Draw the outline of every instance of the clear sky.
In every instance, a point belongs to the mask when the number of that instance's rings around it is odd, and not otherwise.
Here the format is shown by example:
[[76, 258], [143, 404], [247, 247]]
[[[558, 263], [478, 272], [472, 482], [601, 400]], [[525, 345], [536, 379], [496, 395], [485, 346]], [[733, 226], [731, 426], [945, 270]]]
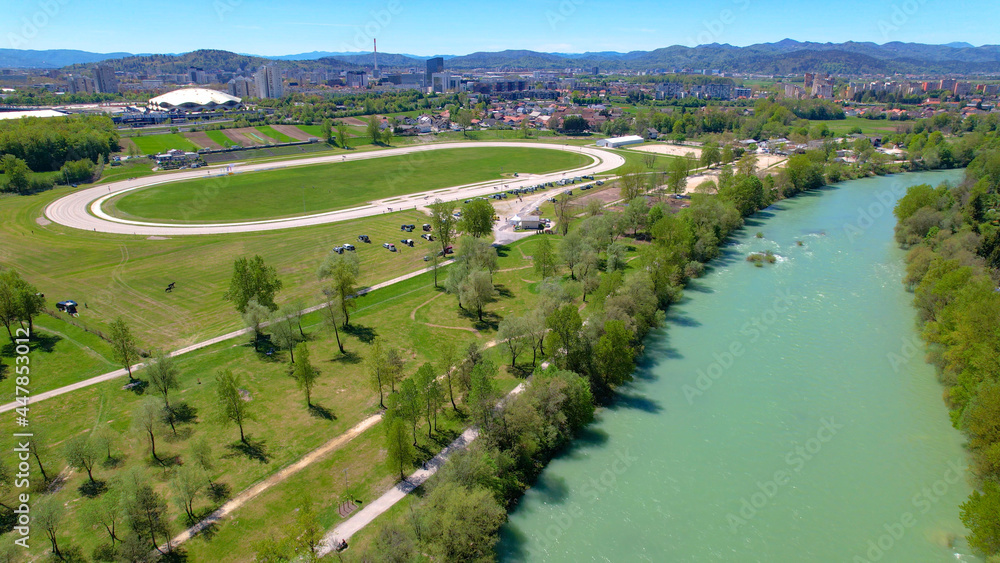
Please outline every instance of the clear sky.
[[77, 49], [97, 52], [178, 53], [207, 47], [268, 56], [317, 51], [370, 51], [372, 36], [377, 37], [380, 51], [421, 55], [454, 54], [511, 49], [563, 52], [652, 50], [660, 47], [717, 42], [742, 45], [786, 39], [826, 42], [854, 41], [944, 43], [963, 41], [976, 45], [1000, 43], [995, 25], [1000, 17], [1000, 4], [995, 0], [847, 0], [832, 2], [776, 0], [687, 0], [682, 2], [642, 0], [505, 0], [487, 3], [474, 0], [359, 0], [355, 1], [289, 0], [266, 2], [259, 0], [169, 0], [165, 2], [141, 3], [113, 0], [0, 0], [0, 48], [47, 49]]

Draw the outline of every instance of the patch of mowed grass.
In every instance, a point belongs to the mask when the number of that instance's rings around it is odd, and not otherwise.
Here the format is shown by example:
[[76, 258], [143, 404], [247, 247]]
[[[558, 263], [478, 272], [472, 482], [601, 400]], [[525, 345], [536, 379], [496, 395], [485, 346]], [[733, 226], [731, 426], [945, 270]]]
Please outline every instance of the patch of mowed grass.
[[[414, 249], [397, 244], [404, 234], [399, 229], [400, 224], [425, 223], [426, 215], [412, 210], [352, 221], [290, 230], [230, 235], [182, 236], [161, 240], [83, 231], [54, 224], [41, 225], [36, 222], [49, 202], [74, 190], [63, 187], [31, 196], [0, 198], [0, 264], [17, 270], [47, 296], [47, 307], [54, 308], [54, 302], [70, 298], [81, 304], [80, 317], [73, 321], [101, 331], [119, 314], [126, 319], [144, 349], [159, 348], [171, 350], [243, 327], [239, 314], [222, 297], [229, 285], [235, 258], [260, 254], [267, 264], [275, 267], [285, 287], [276, 295], [279, 303], [301, 300], [306, 306], [320, 302], [321, 296], [316, 270], [333, 247], [347, 243], [355, 243], [361, 263], [360, 285], [372, 285], [427, 266], [423, 258], [435, 245], [418, 238]], [[380, 246], [384, 242], [396, 242], [399, 252], [391, 253]], [[373, 244], [358, 243], [358, 234], [369, 234]], [[176, 289], [170, 293], [163, 291], [170, 282], [176, 282]]]
[[256, 130], [273, 139], [281, 143], [295, 142], [296, 140], [283, 133], [280, 132], [270, 126], [257, 126]]
[[220, 130], [210, 130], [205, 132], [206, 136], [211, 140], [223, 147], [228, 147], [236, 144], [230, 139]]
[[179, 133], [168, 133], [140, 136], [128, 137], [139, 149], [144, 154], [160, 154], [172, 149], [176, 149], [191, 152], [195, 152], [200, 148]]
[[[501, 178], [503, 172], [544, 173], [584, 166], [592, 160], [588, 157], [568, 152], [516, 147], [442, 149], [416, 155], [394, 156], [372, 159], [240, 174], [223, 179], [195, 180], [172, 183], [127, 193], [105, 205], [118, 210], [123, 216], [165, 222], [238, 221], [284, 217], [354, 207], [377, 199]], [[203, 202], [205, 193], [213, 194], [209, 201]], [[204, 203], [192, 205], [197, 200]]]

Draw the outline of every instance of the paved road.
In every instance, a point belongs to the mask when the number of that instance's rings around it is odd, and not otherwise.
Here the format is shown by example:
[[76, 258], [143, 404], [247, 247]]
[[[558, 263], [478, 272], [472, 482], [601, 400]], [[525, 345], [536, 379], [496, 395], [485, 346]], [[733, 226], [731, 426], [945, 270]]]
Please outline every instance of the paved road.
[[[62, 387], [33, 395], [30, 402], [35, 403], [100, 383], [125, 376], [128, 372], [124, 369], [119, 369]], [[172, 358], [181, 355], [250, 333], [249, 327], [221, 335], [174, 351], [168, 354]], [[414, 277], [433, 270], [429, 267], [382, 282], [361, 290], [358, 294], [361, 295]], [[21, 405], [17, 402], [12, 402], [0, 406], [0, 413], [11, 411]], [[317, 311], [323, 308], [326, 304], [320, 304], [306, 309], [300, 313], [305, 314]], [[139, 363], [131, 367], [133, 373], [142, 368], [145, 364]], [[453, 261], [440, 263], [439, 267], [445, 267]]]
[[[555, 181], [567, 176], [604, 173], [621, 166], [626, 162], [620, 155], [593, 147], [583, 147], [534, 142], [461, 142], [457, 143], [439, 143], [343, 155], [331, 155], [276, 162], [232, 165], [234, 173], [238, 173], [406, 155], [441, 149], [497, 147], [524, 147], [575, 152], [592, 157], [593, 162], [585, 167], [557, 173], [526, 176], [515, 181], [503, 180], [458, 186], [379, 200], [360, 207], [292, 218], [232, 223], [190, 224], [185, 225], [132, 221], [109, 216], [100, 207], [108, 199], [124, 192], [182, 180], [216, 178], [219, 184], [205, 187], [205, 197], [229, 180], [224, 167], [184, 171], [120, 181], [85, 189], [56, 200], [46, 207], [44, 216], [53, 222], [83, 230], [119, 234], [161, 236], [238, 233], [276, 230], [331, 223], [377, 215], [393, 210], [416, 208], [435, 198], [462, 199], [494, 193], [502, 186], [510, 189]], [[410, 170], [412, 164], [401, 164], [400, 173]]]

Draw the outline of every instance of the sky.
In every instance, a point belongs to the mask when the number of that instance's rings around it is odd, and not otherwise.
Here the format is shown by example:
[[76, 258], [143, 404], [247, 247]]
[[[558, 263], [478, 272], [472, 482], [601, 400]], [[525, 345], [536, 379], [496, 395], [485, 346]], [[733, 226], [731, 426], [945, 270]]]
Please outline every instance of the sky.
[[103, 0], [0, 0], [0, 48], [37, 49], [76, 49], [95, 52], [178, 53], [204, 48], [270, 56], [319, 51], [370, 51], [373, 37], [378, 39], [379, 51], [427, 56], [437, 54], [461, 55], [479, 51], [515, 49], [568, 53], [647, 50], [674, 45], [692, 46], [716, 42], [742, 46], [787, 38], [818, 42], [869, 41], [880, 43], [898, 41], [937, 44], [961, 41], [976, 45], [1000, 43], [994, 26], [1000, 15], [1000, 4], [995, 0], [847, 0], [832, 2], [773, 0], [688, 0], [683, 2], [642, 0], [505, 0], [493, 3], [462, 0], [359, 0], [355, 1], [289, 0], [266, 2], [259, 0], [173, 0], [156, 4]]

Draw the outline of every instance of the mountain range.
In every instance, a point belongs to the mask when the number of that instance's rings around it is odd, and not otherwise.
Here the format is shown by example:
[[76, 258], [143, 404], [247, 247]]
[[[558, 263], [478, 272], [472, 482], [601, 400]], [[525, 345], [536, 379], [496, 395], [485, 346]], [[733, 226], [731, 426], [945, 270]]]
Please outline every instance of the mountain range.
[[[566, 53], [547, 53], [525, 50], [473, 53], [461, 56], [444, 56], [448, 70], [480, 69], [506, 71], [531, 69], [554, 70], [598, 67], [602, 72], [689, 69], [711, 69], [768, 74], [794, 74], [808, 71], [857, 74], [1000, 74], [1000, 45], [975, 46], [960, 42], [945, 45], [893, 42], [882, 44], [867, 42], [821, 43], [785, 39], [777, 42], [757, 44], [741, 47], [718, 43], [689, 47], [675, 45], [651, 51]], [[217, 50], [203, 50], [177, 55], [133, 55], [126, 53], [95, 53], [67, 50], [39, 51], [0, 49], [0, 68], [61, 68], [71, 65], [86, 65], [107, 59], [117, 70], [134, 70], [156, 61], [156, 67], [175, 67], [181, 71], [189, 66], [235, 72], [272, 61], [305, 69], [321, 67], [334, 68], [372, 67], [373, 53], [316, 52], [264, 57], [238, 54]], [[378, 61], [380, 68], [422, 68], [429, 57], [379, 52]]]

